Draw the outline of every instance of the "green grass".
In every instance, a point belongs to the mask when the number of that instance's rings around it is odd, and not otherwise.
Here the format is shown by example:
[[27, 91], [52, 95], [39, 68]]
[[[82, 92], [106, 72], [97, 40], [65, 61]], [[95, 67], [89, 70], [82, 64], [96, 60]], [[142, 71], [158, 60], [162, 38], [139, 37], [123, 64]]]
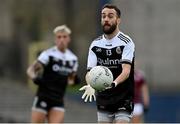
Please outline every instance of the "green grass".
[[79, 89], [80, 88], [84, 85], [82, 84], [77, 84], [79, 85], [69, 86], [67, 88], [67, 93], [79, 93], [80, 92]]

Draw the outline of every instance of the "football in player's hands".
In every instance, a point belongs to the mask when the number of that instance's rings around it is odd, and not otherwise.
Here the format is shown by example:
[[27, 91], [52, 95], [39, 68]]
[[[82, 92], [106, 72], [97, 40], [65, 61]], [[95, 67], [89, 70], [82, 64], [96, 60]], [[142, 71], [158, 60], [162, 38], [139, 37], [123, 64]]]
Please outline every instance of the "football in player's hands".
[[98, 91], [102, 91], [107, 89], [105, 88], [111, 88], [111, 85], [113, 81], [113, 75], [111, 71], [111, 70], [104, 66], [96, 66], [92, 68], [88, 74], [88, 78], [87, 83], [90, 84], [91, 87]]

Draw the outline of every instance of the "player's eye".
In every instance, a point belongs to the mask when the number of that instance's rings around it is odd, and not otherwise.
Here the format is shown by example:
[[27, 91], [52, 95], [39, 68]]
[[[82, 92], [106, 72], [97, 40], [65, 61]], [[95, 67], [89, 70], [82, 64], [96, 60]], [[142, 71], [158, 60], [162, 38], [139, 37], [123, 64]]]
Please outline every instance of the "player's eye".
[[65, 39], [68, 37], [66, 35], [60, 36], [60, 35], [56, 37], [59, 39], [64, 38]]
[[68, 37], [67, 36], [63, 36], [64, 39]]
[[61, 39], [61, 36], [57, 36], [58, 39]]
[[104, 15], [100, 16], [103, 18], [101, 19], [105, 19], [106, 17], [111, 19], [115, 17], [114, 16], [113, 14], [107, 14], [109, 15]]
[[108, 16], [109, 18], [113, 18], [115, 16], [113, 14], [109, 14]]

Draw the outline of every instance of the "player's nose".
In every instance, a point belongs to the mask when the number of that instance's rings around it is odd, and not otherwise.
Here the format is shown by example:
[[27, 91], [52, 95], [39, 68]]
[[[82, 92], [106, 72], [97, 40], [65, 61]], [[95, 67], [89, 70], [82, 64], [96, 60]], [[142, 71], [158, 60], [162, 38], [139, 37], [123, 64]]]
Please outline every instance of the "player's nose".
[[109, 20], [110, 19], [106, 16], [104, 19], [105, 22], [108, 22]]
[[109, 21], [107, 19], [105, 22], [104, 20], [104, 25], [109, 25]]

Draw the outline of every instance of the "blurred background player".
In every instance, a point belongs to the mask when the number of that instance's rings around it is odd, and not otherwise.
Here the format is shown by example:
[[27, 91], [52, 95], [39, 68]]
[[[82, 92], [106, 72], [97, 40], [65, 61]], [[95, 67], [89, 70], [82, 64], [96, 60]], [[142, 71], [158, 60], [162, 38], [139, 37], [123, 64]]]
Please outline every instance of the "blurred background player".
[[[99, 65], [105, 66], [109, 68], [113, 74], [114, 80], [111, 87], [107, 87], [107, 89], [103, 91], [99, 92], [97, 90], [96, 98], [97, 96], [97, 107], [98, 111], [97, 114], [98, 122], [103, 123], [127, 123], [131, 121], [132, 114], [133, 108], [134, 83], [134, 58], [135, 46], [131, 38], [119, 30], [119, 25], [121, 21], [120, 16], [121, 18], [121, 11], [115, 6], [111, 4], [107, 4], [102, 7], [101, 13], [101, 23], [103, 30], [104, 34], [98, 38], [93, 41], [89, 49], [88, 61], [87, 68], [88, 72], [92, 68]], [[93, 88], [88, 84], [88, 74], [87, 72], [86, 79], [87, 84], [79, 90], [85, 90], [84, 95], [83, 93], [82, 99], [85, 99], [85, 103], [89, 100], [91, 102], [94, 96], [95, 92]]]
[[135, 69], [134, 75], [135, 85], [135, 89], [134, 104], [134, 108], [132, 122], [135, 123], [142, 123], [143, 121], [143, 116], [144, 112], [147, 112], [149, 105], [149, 93], [148, 86], [146, 82], [144, 74], [141, 70], [137, 69]]
[[56, 46], [53, 47], [46, 50], [42, 52], [35, 62], [31, 65], [29, 67], [27, 71], [28, 76], [38, 85], [38, 89], [34, 101], [32, 109], [32, 120], [30, 120], [34, 123], [39, 122], [45, 122], [46, 118], [49, 123], [62, 123], [64, 119], [64, 97], [65, 91], [67, 84], [73, 85], [75, 79], [78, 66], [78, 60], [75, 54], [72, 53], [68, 48], [68, 46], [71, 40], [70, 38], [71, 30], [65, 25], [61, 25], [63, 26], [59, 26], [54, 29], [55, 38], [55, 42]]

